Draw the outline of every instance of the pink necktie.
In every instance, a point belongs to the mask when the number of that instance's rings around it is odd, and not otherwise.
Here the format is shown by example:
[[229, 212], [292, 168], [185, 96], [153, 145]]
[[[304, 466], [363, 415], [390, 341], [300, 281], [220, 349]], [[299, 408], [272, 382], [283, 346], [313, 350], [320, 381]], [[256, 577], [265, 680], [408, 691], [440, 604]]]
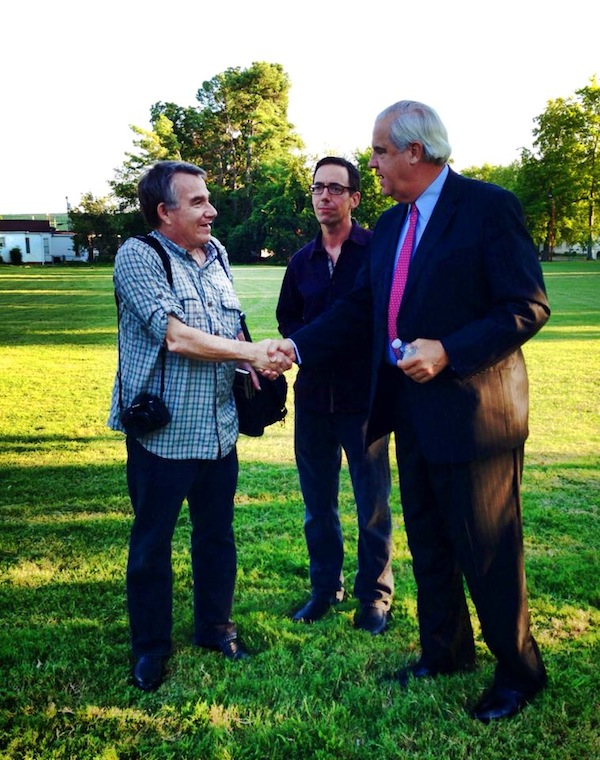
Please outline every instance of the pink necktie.
[[418, 212], [416, 204], [412, 203], [409, 219], [409, 226], [400, 251], [398, 258], [391, 288], [388, 313], [388, 329], [390, 341], [393, 341], [397, 337], [397, 318], [403, 295], [407, 279], [410, 261], [413, 248]]

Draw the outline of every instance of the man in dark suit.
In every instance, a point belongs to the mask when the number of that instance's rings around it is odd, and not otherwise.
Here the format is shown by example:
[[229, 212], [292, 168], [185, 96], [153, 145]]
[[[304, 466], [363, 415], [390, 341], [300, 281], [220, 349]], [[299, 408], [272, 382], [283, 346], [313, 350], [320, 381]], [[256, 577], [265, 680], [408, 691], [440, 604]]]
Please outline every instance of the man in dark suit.
[[348, 351], [358, 352], [372, 335], [372, 382], [368, 434], [370, 440], [394, 431], [404, 517], [417, 585], [421, 657], [396, 676], [405, 687], [412, 681], [474, 668], [476, 651], [463, 585], [465, 579], [480, 621], [483, 637], [497, 661], [494, 682], [475, 707], [474, 716], [485, 722], [513, 716], [546, 685], [546, 672], [529, 624], [524, 570], [520, 487], [524, 446], [528, 431], [528, 384], [521, 346], [543, 326], [550, 314], [539, 263], [516, 197], [499, 187], [461, 177], [447, 166], [450, 151], [445, 128], [433, 108], [405, 100], [381, 112], [375, 123], [370, 166], [377, 171], [383, 192], [399, 202], [380, 217], [374, 232], [368, 264], [361, 271], [356, 289], [325, 316], [276, 345], [307, 366], [314, 366], [335, 354], [341, 362]]

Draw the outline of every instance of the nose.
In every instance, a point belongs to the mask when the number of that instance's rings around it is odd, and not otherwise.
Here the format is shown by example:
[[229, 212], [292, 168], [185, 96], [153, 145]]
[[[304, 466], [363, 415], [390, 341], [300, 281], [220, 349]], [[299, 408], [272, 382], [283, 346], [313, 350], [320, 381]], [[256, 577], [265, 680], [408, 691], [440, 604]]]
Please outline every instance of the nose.
[[376, 155], [374, 151], [372, 151], [371, 154], [368, 164], [369, 169], [370, 168], [377, 168], [376, 157]]
[[208, 206], [206, 215], [212, 219], [214, 219], [218, 214], [217, 210], [216, 209], [213, 205], [209, 203]]

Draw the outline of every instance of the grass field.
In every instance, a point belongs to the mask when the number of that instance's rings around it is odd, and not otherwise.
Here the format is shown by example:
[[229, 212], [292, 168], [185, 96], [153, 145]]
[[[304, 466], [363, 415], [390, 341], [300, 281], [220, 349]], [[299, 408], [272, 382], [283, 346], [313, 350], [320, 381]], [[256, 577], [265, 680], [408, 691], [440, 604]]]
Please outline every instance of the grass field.
[[[174, 542], [175, 596], [175, 651], [164, 686], [146, 695], [129, 685], [128, 625], [124, 597], [124, 571], [131, 514], [125, 486], [123, 440], [104, 426], [116, 362], [114, 304], [110, 268], [0, 268], [0, 759], [126, 760], [408, 759], [415, 760], [594, 760], [600, 757], [598, 714], [599, 605], [600, 399], [600, 262], [564, 261], [544, 265], [553, 316], [544, 330], [525, 347], [531, 383], [531, 435], [527, 446], [524, 491], [526, 561], [533, 628], [549, 668], [550, 686], [532, 706], [510, 721], [484, 727], [467, 714], [492, 677], [494, 662], [479, 636], [477, 672], [415, 684], [405, 691], [385, 679], [419, 652], [414, 588], [396, 484], [393, 496], [396, 595], [392, 620], [387, 634], [374, 638], [351, 627], [355, 603], [349, 598], [322, 622], [309, 627], [293, 624], [287, 616], [309, 593], [302, 504], [293, 458], [293, 417], [269, 429], [263, 438], [239, 440], [241, 472], [236, 511], [239, 570], [234, 618], [254, 658], [235, 664], [191, 646], [192, 622], [188, 516], [183, 509]], [[283, 270], [275, 267], [237, 267], [234, 278], [255, 339], [275, 335], [273, 311]], [[352, 493], [344, 471], [340, 504], [347, 547], [345, 574], [350, 589], [355, 570], [356, 534]]]

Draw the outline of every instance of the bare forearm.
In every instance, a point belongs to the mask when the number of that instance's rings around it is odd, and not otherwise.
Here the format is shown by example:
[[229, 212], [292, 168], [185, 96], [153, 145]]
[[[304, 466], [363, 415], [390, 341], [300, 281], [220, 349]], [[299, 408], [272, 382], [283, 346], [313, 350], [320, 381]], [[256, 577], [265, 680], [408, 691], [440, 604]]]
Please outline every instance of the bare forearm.
[[208, 361], [242, 361], [251, 359], [246, 351], [243, 342], [219, 337], [188, 326], [173, 316], [169, 316], [166, 339], [167, 349], [171, 352], [193, 359]]
[[186, 325], [173, 316], [169, 316], [166, 339], [167, 350], [191, 359], [213, 362], [227, 361], [248, 362], [259, 371], [276, 369], [280, 371], [287, 369], [291, 366], [291, 362], [281, 353], [275, 356], [268, 356], [267, 351], [268, 340], [256, 343], [216, 336]]

